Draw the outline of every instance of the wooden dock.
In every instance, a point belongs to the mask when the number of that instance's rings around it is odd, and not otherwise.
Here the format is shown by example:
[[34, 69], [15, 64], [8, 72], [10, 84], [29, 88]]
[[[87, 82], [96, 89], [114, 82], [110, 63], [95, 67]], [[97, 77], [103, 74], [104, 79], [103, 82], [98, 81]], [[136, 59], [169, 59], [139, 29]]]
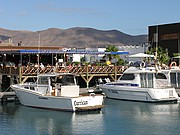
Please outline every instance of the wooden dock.
[[11, 101], [17, 100], [17, 96], [16, 96], [15, 92], [0, 92], [0, 99], [1, 103]]

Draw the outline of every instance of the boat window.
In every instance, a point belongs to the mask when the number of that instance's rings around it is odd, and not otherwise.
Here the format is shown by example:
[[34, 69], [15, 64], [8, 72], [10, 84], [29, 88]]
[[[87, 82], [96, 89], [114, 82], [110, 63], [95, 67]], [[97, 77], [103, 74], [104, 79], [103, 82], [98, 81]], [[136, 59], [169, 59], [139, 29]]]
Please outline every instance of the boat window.
[[146, 74], [140, 74], [140, 77], [141, 87], [145, 88], [146, 86], [147, 88], [146, 84], [147, 86], [146, 79]]
[[55, 87], [56, 79], [55, 77], [51, 77], [50, 79], [51, 83], [51, 86]]
[[147, 76], [148, 77], [147, 86], [149, 88], [153, 88], [153, 74], [151, 73], [152, 74], [148, 73]]
[[167, 79], [165, 75], [163, 73], [159, 73], [155, 75], [156, 79]]
[[55, 82], [58, 83], [62, 83], [62, 76], [59, 76], [57, 77]]
[[44, 84], [48, 85], [48, 78], [46, 77], [40, 77], [38, 80], [38, 84]]
[[74, 76], [67, 75], [69, 76], [63, 76], [61, 82], [62, 80], [62, 84], [65, 85], [70, 85], [75, 83], [74, 80]]
[[180, 87], [180, 73], [177, 73], [177, 78], [178, 86], [176, 87]]
[[172, 87], [176, 87], [176, 73], [170, 73], [170, 79], [171, 85]]
[[135, 77], [134, 74], [123, 74], [121, 78], [119, 79], [122, 80], [134, 80]]
[[151, 73], [141, 73], [140, 76], [141, 87], [144, 88], [153, 88], [153, 74]]

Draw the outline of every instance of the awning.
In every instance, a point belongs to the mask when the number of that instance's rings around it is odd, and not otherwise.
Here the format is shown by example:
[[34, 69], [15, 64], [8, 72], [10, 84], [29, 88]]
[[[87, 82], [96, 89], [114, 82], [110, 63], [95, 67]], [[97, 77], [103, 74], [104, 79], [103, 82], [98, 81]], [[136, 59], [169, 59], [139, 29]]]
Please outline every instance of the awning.
[[143, 53], [139, 53], [135, 54], [127, 56], [127, 57], [132, 58], [154, 58], [156, 56], [152, 55], [151, 55]]
[[127, 55], [130, 53], [128, 52], [121, 51], [117, 52], [106, 52], [90, 51], [77, 51], [79, 50], [73, 51], [74, 50], [70, 51], [56, 50], [11, 50], [7, 51], [0, 51], [1, 54], [39, 54], [37, 53], [42, 54], [93, 54], [91, 55], [95, 54], [94, 55], [102, 54], [106, 54], [121, 55]]

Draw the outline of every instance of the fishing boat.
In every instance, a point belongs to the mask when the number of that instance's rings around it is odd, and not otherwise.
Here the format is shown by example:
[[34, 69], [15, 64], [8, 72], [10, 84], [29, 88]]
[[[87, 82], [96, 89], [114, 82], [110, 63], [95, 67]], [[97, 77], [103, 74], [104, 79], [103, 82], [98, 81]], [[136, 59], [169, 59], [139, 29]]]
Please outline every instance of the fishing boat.
[[98, 86], [106, 95], [106, 97], [116, 99], [127, 100], [140, 101], [151, 102], [176, 101], [178, 100], [178, 95], [174, 88], [170, 85], [167, 77], [165, 73], [164, 74], [161, 70], [157, 70], [155, 66], [153, 67], [149, 67], [143, 62], [139, 64], [136, 64], [136, 66], [131, 66], [127, 69], [126, 69], [121, 77], [115, 82], [109, 82]]
[[17, 84], [11, 85], [11, 87], [15, 92], [21, 104], [25, 106], [40, 108], [56, 110], [70, 111], [74, 112], [76, 111], [99, 110], [104, 107], [103, 103], [104, 99], [104, 95], [102, 94], [97, 94], [92, 92], [88, 93], [80, 93], [80, 88], [76, 81], [76, 77], [74, 74], [68, 73], [51, 73], [49, 74], [41, 74], [37, 75], [37, 81], [35, 82], [29, 82], [21, 84]]

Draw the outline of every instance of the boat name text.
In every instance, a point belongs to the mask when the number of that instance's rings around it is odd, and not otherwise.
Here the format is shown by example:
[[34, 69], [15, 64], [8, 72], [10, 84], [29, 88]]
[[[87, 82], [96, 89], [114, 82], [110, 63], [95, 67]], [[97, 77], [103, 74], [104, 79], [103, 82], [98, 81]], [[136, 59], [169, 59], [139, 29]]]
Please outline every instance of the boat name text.
[[88, 101], [84, 101], [80, 100], [82, 101], [74, 101], [74, 105], [76, 106], [83, 105], [87, 105], [88, 103]]
[[48, 100], [48, 98], [46, 97], [39, 97], [39, 99], [43, 99]]

